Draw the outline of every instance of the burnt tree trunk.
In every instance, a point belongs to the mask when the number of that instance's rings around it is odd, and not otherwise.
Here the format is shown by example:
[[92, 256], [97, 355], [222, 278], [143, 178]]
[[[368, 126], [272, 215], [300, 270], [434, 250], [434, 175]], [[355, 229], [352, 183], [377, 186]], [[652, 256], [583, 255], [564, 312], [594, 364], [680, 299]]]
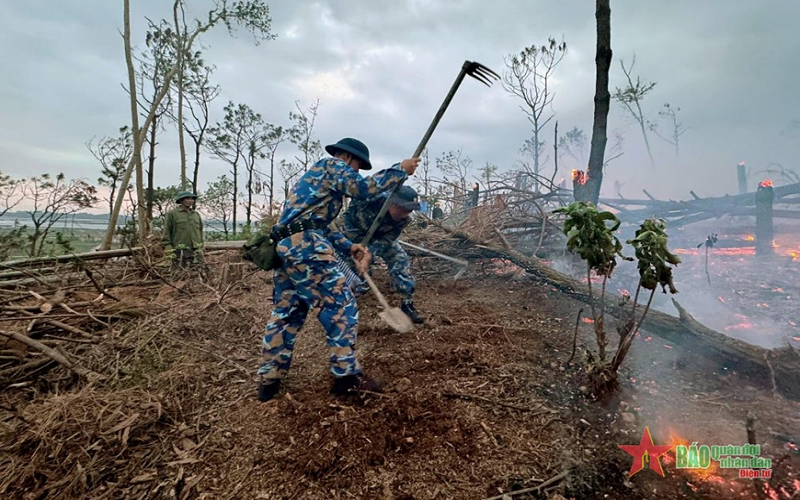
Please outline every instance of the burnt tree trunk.
[[756, 206], [756, 224], [755, 239], [756, 255], [761, 256], [765, 256], [774, 255], [773, 240], [773, 211], [774, 191], [772, 186], [759, 186], [755, 194]]
[[[612, 58], [611, 39], [611, 19], [610, 0], [596, 0], [596, 9], [597, 40], [596, 59], [596, 86], [593, 128], [589, 161], [586, 174], [587, 178], [585, 188], [575, 193], [575, 200], [580, 201], [589, 201], [597, 205], [603, 178], [604, 155], [607, 142], [607, 125], [610, 106], [609, 79], [609, 72]], [[579, 194], [583, 198], [578, 198]]]
[[[776, 390], [784, 396], [800, 402], [800, 355], [791, 345], [778, 349], [767, 349], [746, 343], [710, 329], [698, 322], [673, 299], [673, 303], [679, 312], [679, 318], [650, 308], [642, 329], [682, 347], [686, 350], [735, 370], [754, 384], [769, 389]], [[588, 304], [592, 302], [586, 284], [558, 272], [534, 259], [513, 250], [494, 248], [488, 242], [480, 241], [446, 227], [438, 221], [430, 220], [431, 223], [466, 241], [479, 246], [484, 251], [509, 260], [524, 269], [529, 278], [548, 284], [556, 291], [569, 297]], [[609, 300], [605, 300], [605, 312], [619, 320], [624, 320], [629, 311], [629, 307], [623, 308]], [[600, 305], [599, 297], [594, 297], [595, 307]]]
[[737, 165], [737, 174], [739, 190], [739, 194], [743, 194], [747, 193], [747, 178], [745, 164], [742, 162]]

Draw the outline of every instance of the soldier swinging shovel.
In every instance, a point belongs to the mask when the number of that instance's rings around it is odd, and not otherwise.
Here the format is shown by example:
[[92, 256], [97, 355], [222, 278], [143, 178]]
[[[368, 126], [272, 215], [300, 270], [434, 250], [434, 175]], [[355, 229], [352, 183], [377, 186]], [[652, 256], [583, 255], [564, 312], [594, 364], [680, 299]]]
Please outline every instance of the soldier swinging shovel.
[[[456, 79], [421, 141], [414, 152], [413, 158], [419, 157], [424, 149], [447, 108], [465, 77], [470, 76], [490, 87], [492, 82], [501, 78], [496, 73], [480, 63], [465, 61]], [[414, 307], [409, 298], [404, 299], [403, 308], [391, 307], [372, 281], [366, 271], [363, 276], [385, 309], [380, 316], [388, 325], [397, 331], [403, 333], [409, 332], [413, 327], [413, 322], [422, 323], [423, 321]], [[397, 194], [403, 190], [404, 186], [398, 185], [387, 197], [371, 224], [361, 243], [365, 248], [369, 246], [376, 231], [381, 224], [390, 206], [397, 203]]]

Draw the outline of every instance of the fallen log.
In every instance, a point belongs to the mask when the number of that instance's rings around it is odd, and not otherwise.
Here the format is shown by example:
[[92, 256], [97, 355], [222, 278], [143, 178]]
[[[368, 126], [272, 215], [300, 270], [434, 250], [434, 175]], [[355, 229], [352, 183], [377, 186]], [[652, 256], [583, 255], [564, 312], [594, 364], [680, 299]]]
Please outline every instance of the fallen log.
[[[755, 191], [736, 195], [726, 195], [719, 197], [695, 198], [690, 202], [711, 205], [718, 205], [755, 206]], [[631, 206], [636, 205], [650, 207], [671, 207], [675, 209], [679, 209], [684, 201], [650, 199], [646, 200], [640, 199], [612, 198], [602, 198], [598, 201], [602, 204], [627, 205]], [[800, 183], [796, 183], [774, 188], [775, 200], [797, 194], [800, 194]]]
[[[677, 345], [692, 353], [721, 364], [740, 373], [757, 385], [770, 388], [771, 373], [770, 364], [775, 376], [776, 388], [783, 396], [800, 402], [800, 355], [790, 346], [777, 349], [767, 349], [732, 338], [702, 325], [684, 311], [680, 318], [650, 308], [642, 329]], [[546, 283], [562, 294], [584, 303], [591, 304], [587, 286], [581, 282], [548, 267], [535, 258], [528, 257], [516, 251], [497, 248], [486, 242], [476, 241], [465, 234], [456, 232], [437, 221], [430, 221], [435, 225], [497, 257], [504, 258], [523, 268], [531, 279]], [[618, 319], [629, 312], [628, 308], [622, 308], [612, 300], [606, 300], [606, 312]], [[599, 297], [594, 297], [595, 307], [599, 306]]]
[[9, 261], [0, 264], [1, 267], [9, 269], [16, 268], [52, 266], [77, 261], [82, 261], [102, 259], [106, 259], [129, 256], [135, 252], [141, 250], [141, 247], [129, 248], [89, 252], [77, 254], [71, 254], [49, 257], [42, 257]]
[[[17, 269], [21, 268], [53, 266], [78, 261], [83, 261], [107, 259], [131, 256], [135, 253], [142, 251], [143, 247], [132, 247], [126, 248], [101, 251], [95, 251], [76, 254], [67, 254], [58, 256], [46, 257], [41, 257], [11, 261], [0, 263], [0, 268], [9, 269]], [[215, 241], [204, 244], [206, 249], [241, 249], [245, 243], [244, 241]]]

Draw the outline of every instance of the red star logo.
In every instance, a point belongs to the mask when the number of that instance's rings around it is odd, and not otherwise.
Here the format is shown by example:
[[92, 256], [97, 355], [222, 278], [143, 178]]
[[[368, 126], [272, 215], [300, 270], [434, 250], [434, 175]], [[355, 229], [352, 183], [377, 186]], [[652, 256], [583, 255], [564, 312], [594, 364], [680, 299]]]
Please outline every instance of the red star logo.
[[648, 427], [645, 427], [640, 443], [637, 445], [619, 445], [620, 448], [634, 457], [633, 465], [630, 471], [629, 477], [645, 468], [645, 461], [649, 462], [649, 467], [656, 472], [663, 476], [665, 475], [659, 461], [659, 457], [672, 449], [672, 446], [665, 445], [659, 446], [654, 445], [650, 432]]

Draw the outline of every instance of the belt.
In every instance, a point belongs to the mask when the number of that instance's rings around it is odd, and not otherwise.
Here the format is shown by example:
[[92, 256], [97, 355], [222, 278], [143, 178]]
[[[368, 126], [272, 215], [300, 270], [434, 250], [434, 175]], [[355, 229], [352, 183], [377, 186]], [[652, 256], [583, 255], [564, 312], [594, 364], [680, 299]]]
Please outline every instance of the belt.
[[329, 224], [321, 220], [302, 220], [300, 221], [295, 221], [279, 229], [274, 229], [272, 233], [275, 235], [278, 241], [282, 239], [290, 237], [294, 234], [308, 230], [322, 229], [326, 228]]

